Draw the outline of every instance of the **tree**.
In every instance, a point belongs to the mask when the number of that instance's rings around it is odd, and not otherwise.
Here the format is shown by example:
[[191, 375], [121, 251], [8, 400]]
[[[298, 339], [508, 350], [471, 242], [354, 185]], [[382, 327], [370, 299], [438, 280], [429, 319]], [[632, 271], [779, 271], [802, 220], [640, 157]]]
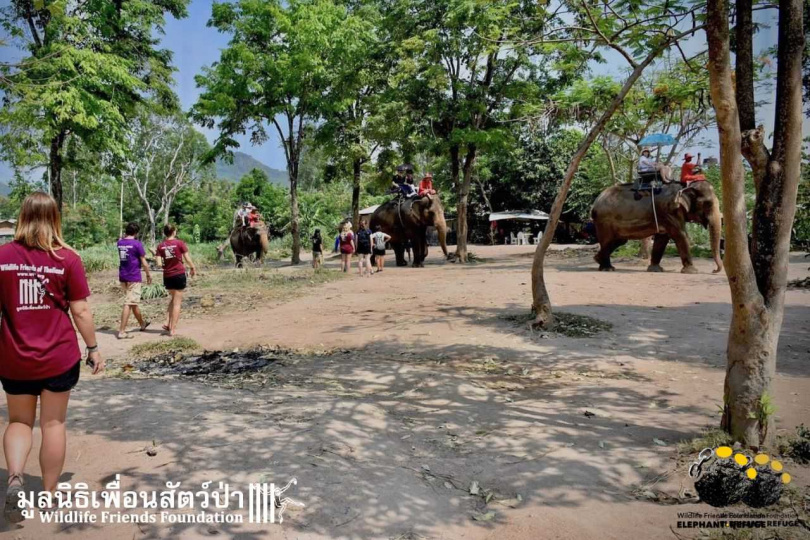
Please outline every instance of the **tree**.
[[144, 207], [148, 223], [150, 243], [154, 244], [158, 219], [164, 224], [168, 223], [172, 205], [180, 190], [199, 181], [204, 171], [200, 159], [209, 149], [207, 142], [202, 134], [196, 131], [183, 116], [162, 117], [147, 113], [143, 113], [131, 130], [129, 137], [130, 152], [122, 164], [122, 172], [124, 179], [132, 185]]
[[[632, 71], [617, 93], [587, 133], [572, 157], [551, 210], [547, 230], [552, 231], [556, 229], [571, 184], [581, 162], [591, 146], [595, 142], [642, 74], [663, 52], [683, 38], [692, 35], [703, 27], [694, 23], [684, 30], [682, 26], [693, 20], [696, 7], [666, 0], [662, 3], [650, 2], [640, 5], [634, 3], [610, 2], [605, 5], [605, 13], [602, 17], [594, 15], [592, 6], [587, 0], [577, 4], [578, 39], [613, 49], [627, 61]], [[549, 234], [543, 236], [535, 252], [532, 268], [532, 309], [535, 314], [534, 324], [541, 326], [553, 325], [552, 307], [544, 279], [544, 259], [553, 236]]]
[[240, 0], [233, 3], [214, 3], [210, 25], [232, 36], [228, 47], [222, 50], [220, 60], [196, 77], [197, 83], [203, 90], [192, 111], [193, 118], [208, 128], [218, 127], [221, 132], [208, 159], [227, 154], [240, 145], [234, 137], [249, 130], [253, 144], [268, 140], [267, 124], [274, 127], [284, 149], [290, 185], [290, 230], [293, 239], [292, 264], [300, 263], [300, 242], [298, 196], [299, 165], [306, 138], [314, 121], [320, 116], [323, 95], [332, 80], [327, 59], [334, 58], [333, 49], [340, 47], [341, 26], [345, 19], [346, 9], [328, 0], [296, 0], [282, 3], [277, 0]]
[[474, 165], [480, 151], [501, 146], [509, 132], [501, 121], [526, 114], [540, 103], [541, 95], [572, 74], [567, 66], [584, 57], [577, 47], [540, 45], [527, 41], [528, 36], [540, 35], [546, 26], [558, 19], [554, 9], [541, 2], [481, 2], [474, 0], [447, 0], [439, 2], [427, 2], [420, 0], [400, 0], [393, 3], [386, 15], [388, 32], [398, 47], [399, 61], [396, 79], [403, 102], [408, 104], [424, 136], [436, 140], [432, 150], [436, 153], [445, 153], [450, 161], [451, 182], [457, 193], [457, 261], [467, 262], [467, 212]]
[[63, 150], [68, 137], [77, 137], [94, 150], [110, 150], [119, 155], [124, 153], [123, 140], [128, 119], [134, 114], [136, 104], [153, 97], [161, 106], [173, 106], [175, 99], [171, 87], [171, 54], [157, 48], [159, 40], [154, 35], [162, 32], [166, 13], [178, 18], [185, 17], [187, 0], [148, 0], [110, 3], [106, 0], [90, 0], [86, 2], [66, 2], [59, 0], [16, 0], [0, 11], [0, 24], [9, 31], [26, 56], [17, 64], [3, 66], [0, 87], [4, 101], [0, 121], [7, 129], [0, 141], [6, 156], [19, 156], [19, 150], [36, 140], [38, 153], [46, 155], [50, 190], [61, 211], [63, 196], [62, 190]]
[[315, 139], [341, 169], [349, 169], [352, 180], [352, 222], [358, 224], [359, 218], [362, 169], [371, 159], [379, 145], [386, 140], [386, 125], [380, 113], [382, 93], [387, 86], [393, 61], [377, 32], [380, 15], [373, 3], [349, 3], [341, 24], [333, 38], [335, 45], [331, 50], [333, 56], [327, 59], [332, 79], [321, 102], [321, 114], [323, 121], [318, 128]]
[[[755, 103], [744, 96], [752, 93], [754, 61], [749, 55], [738, 55], [735, 72], [731, 65], [728, 3], [721, 0], [708, 0], [706, 32], [708, 43], [712, 101], [716, 112], [720, 146], [720, 168], [722, 177], [726, 247], [725, 263], [732, 299], [732, 317], [729, 331], [722, 425], [736, 439], [751, 447], [760, 447], [770, 444], [774, 438], [772, 380], [776, 366], [778, 340], [783, 317], [791, 232], [795, 211], [800, 176], [802, 141], [802, 58], [805, 43], [802, 24], [803, 0], [784, 0], [779, 3], [775, 118], [772, 149], [765, 148], [763, 130], [754, 128]], [[752, 168], [756, 194], [751, 226], [752, 236], [751, 251], [748, 246], [748, 220], [746, 215], [743, 155]], [[736, 33], [737, 49], [748, 48], [753, 38], [752, 24]], [[738, 0], [736, 7], [738, 21], [751, 18], [752, 3], [748, 0]]]

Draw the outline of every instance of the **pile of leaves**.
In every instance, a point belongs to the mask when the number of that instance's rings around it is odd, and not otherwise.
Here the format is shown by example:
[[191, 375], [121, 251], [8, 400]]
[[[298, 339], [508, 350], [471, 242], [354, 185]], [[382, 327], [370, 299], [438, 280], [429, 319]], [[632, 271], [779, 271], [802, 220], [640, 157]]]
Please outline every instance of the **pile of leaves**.
[[788, 289], [810, 289], [810, 277], [805, 278], [793, 280], [788, 283]]
[[190, 352], [167, 351], [125, 366], [123, 371], [153, 377], [167, 377], [184, 379], [224, 388], [256, 389], [278, 384], [281, 377], [274, 368], [285, 364], [284, 360], [289, 358], [294, 354], [290, 351], [278, 348], [259, 347], [247, 350]]
[[[612, 329], [612, 324], [608, 322], [588, 316], [575, 314], [564, 312], [554, 312], [554, 326], [540, 333], [540, 337], [550, 337], [550, 334], [554, 334], [567, 337], [578, 338], [588, 338]], [[534, 315], [530, 313], [526, 314], [516, 314], [504, 315], [501, 318], [512, 323], [516, 326], [527, 328], [530, 323], [534, 320]]]

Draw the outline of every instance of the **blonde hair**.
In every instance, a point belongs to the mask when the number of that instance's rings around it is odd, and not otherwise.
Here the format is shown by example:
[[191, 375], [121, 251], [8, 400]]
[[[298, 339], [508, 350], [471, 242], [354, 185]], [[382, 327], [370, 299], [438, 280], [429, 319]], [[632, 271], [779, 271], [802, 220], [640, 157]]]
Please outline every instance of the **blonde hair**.
[[65, 248], [75, 252], [62, 238], [61, 217], [55, 200], [47, 194], [42, 192], [34, 192], [27, 196], [22, 204], [15, 232], [14, 240], [30, 248], [36, 248], [47, 252], [59, 259], [54, 250], [56, 248]]

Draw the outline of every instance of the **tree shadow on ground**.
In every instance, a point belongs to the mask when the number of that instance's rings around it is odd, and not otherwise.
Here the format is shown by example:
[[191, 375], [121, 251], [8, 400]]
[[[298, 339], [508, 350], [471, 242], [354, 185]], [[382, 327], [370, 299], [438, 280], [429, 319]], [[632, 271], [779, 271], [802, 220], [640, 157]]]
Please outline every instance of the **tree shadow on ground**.
[[[198, 487], [203, 480], [227, 481], [239, 488], [264, 476], [280, 485], [295, 476], [300, 484], [290, 496], [307, 504], [303, 511], [288, 514], [284, 526], [333, 538], [387, 538], [409, 531], [429, 536], [434, 527], [469, 525], [472, 511], [484, 509], [484, 499], [468, 492], [473, 479], [496, 494], [495, 499], [522, 496], [524, 504], [577, 509], [586, 499], [607, 502], [628, 502], [633, 488], [670, 466], [653, 439], [669, 444], [694, 436], [705, 412], [699, 405], [674, 405], [672, 393], [617, 374], [576, 378], [575, 370], [587, 368], [587, 358], [579, 356], [563, 361], [505, 347], [454, 344], [413, 348], [411, 343], [385, 342], [357, 351], [321, 356], [283, 357], [268, 370], [274, 383], [262, 389], [230, 390], [182, 380], [109, 380], [81, 382], [79, 398], [70, 409], [70, 428], [117, 442], [117, 452], [132, 453], [133, 466], [122, 469], [122, 489], [161, 489], [168, 480]], [[259, 538], [263, 533], [246, 525], [217, 525], [218, 530], [234, 538]], [[662, 426], [645, 414], [651, 401], [667, 409], [667, 424]], [[206, 534], [206, 525], [173, 525], [172, 537], [191, 530]], [[159, 444], [159, 458], [146, 458], [141, 449], [153, 439]], [[165, 527], [144, 524], [140, 529], [149, 538], [165, 533]], [[100, 478], [74, 478], [100, 488], [113, 470]], [[75, 525], [63, 534], [81, 535], [90, 525]], [[559, 379], [546, 374], [552, 368], [572, 371]], [[502, 514], [507, 510], [491, 500], [489, 507]], [[497, 522], [476, 525], [494, 527]]]

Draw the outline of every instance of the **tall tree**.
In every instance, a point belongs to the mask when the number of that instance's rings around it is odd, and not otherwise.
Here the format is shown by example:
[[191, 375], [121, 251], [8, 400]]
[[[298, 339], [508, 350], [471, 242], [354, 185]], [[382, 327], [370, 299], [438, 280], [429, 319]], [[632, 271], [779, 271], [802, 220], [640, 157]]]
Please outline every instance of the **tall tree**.
[[385, 141], [385, 123], [379, 113], [381, 106], [382, 92], [386, 89], [391, 70], [392, 60], [377, 31], [380, 20], [380, 14], [373, 2], [348, 2], [342, 22], [333, 38], [335, 46], [331, 49], [332, 57], [327, 60], [332, 79], [321, 101], [323, 122], [319, 125], [315, 138], [318, 144], [326, 149], [332, 161], [343, 170], [349, 169], [352, 180], [352, 222], [358, 224], [359, 218], [362, 169], [371, 160], [380, 143]]
[[130, 150], [121, 167], [125, 179], [133, 186], [144, 207], [149, 227], [149, 241], [155, 244], [157, 224], [168, 224], [173, 203], [181, 190], [198, 182], [205, 170], [199, 160], [210, 149], [203, 135], [196, 131], [183, 116], [162, 117], [147, 113], [140, 117], [130, 131], [128, 145]]
[[[772, 149], [765, 148], [763, 130], [754, 128], [755, 105], [752, 99], [753, 61], [751, 54], [738, 55], [736, 71], [731, 66], [728, 2], [721, 0], [708, 0], [706, 33], [708, 42], [712, 101], [716, 112], [719, 137], [726, 244], [725, 264], [732, 297], [732, 317], [729, 332], [722, 426], [738, 440], [751, 447], [767, 446], [774, 438], [772, 381], [776, 366], [778, 338], [782, 325], [791, 233], [801, 172], [802, 128], [802, 59], [804, 45], [802, 0], [783, 0], [779, 3], [775, 118]], [[756, 198], [751, 225], [753, 240], [749, 251], [744, 185], [743, 155], [751, 165], [756, 189]], [[753, 25], [745, 24], [735, 32], [738, 50], [750, 48], [753, 37]], [[750, 0], [737, 0], [737, 21], [750, 20], [752, 7]]]
[[575, 4], [577, 25], [576, 38], [583, 42], [609, 48], [623, 57], [632, 70], [617, 93], [587, 133], [572, 157], [551, 210], [547, 228], [550, 233], [543, 236], [535, 252], [532, 268], [532, 309], [535, 314], [535, 325], [548, 326], [553, 324], [552, 306], [544, 278], [544, 267], [545, 255], [550, 245], [572, 182], [580, 164], [591, 146], [603, 131], [643, 73], [661, 54], [679, 41], [703, 28], [695, 22], [695, 15], [698, 8], [678, 1], [667, 0], [648, 2], [642, 5], [634, 2], [609, 1], [598, 9], [604, 9], [603, 13], [593, 12], [597, 8], [588, 0], [584, 0]]
[[239, 145], [234, 136], [249, 132], [254, 145], [268, 140], [267, 127], [273, 126], [284, 149], [290, 185], [290, 230], [293, 239], [292, 264], [300, 263], [300, 241], [298, 195], [298, 178], [300, 161], [306, 138], [314, 122], [320, 117], [323, 95], [332, 80], [328, 60], [334, 57], [334, 49], [340, 47], [341, 25], [345, 19], [346, 9], [328, 0], [294, 0], [282, 3], [278, 0], [239, 0], [233, 3], [215, 3], [209, 25], [231, 35], [229, 46], [222, 50], [220, 60], [196, 77], [197, 83], [203, 90], [191, 113], [194, 119], [209, 128], [217, 127], [220, 133], [208, 158], [230, 154]]
[[0, 114], [0, 123], [9, 128], [0, 140], [7, 156], [16, 154], [14, 147], [37, 140], [46, 154], [50, 189], [61, 210], [63, 197], [62, 178], [65, 145], [69, 136], [78, 137], [90, 148], [124, 154], [122, 143], [128, 119], [134, 114], [136, 104], [151, 96], [163, 106], [174, 106], [175, 97], [170, 87], [172, 70], [170, 52], [158, 48], [157, 34], [162, 33], [167, 13], [178, 18], [185, 17], [188, 0], [144, 0], [137, 2], [110, 2], [106, 0], [89, 0], [85, 2], [65, 2], [61, 0], [15, 0], [0, 11], [0, 25], [11, 32], [13, 42], [25, 56], [18, 64], [3, 66], [0, 88], [4, 95], [4, 106]]
[[542, 34], [546, 26], [557, 20], [557, 14], [553, 7], [541, 2], [482, 2], [475, 0], [399, 0], [392, 3], [387, 13], [387, 24], [392, 40], [399, 44], [398, 84], [411, 111], [418, 117], [425, 136], [435, 138], [434, 153], [444, 153], [449, 158], [451, 181], [456, 190], [457, 206], [457, 261], [467, 262], [467, 212], [474, 164], [481, 151], [499, 143], [509, 134], [500, 121], [510, 116], [519, 116], [538, 105], [543, 90], [552, 91], [555, 83], [570, 76], [568, 66], [577, 63], [570, 58], [582, 56], [579, 48], [534, 44], [527, 37]]

